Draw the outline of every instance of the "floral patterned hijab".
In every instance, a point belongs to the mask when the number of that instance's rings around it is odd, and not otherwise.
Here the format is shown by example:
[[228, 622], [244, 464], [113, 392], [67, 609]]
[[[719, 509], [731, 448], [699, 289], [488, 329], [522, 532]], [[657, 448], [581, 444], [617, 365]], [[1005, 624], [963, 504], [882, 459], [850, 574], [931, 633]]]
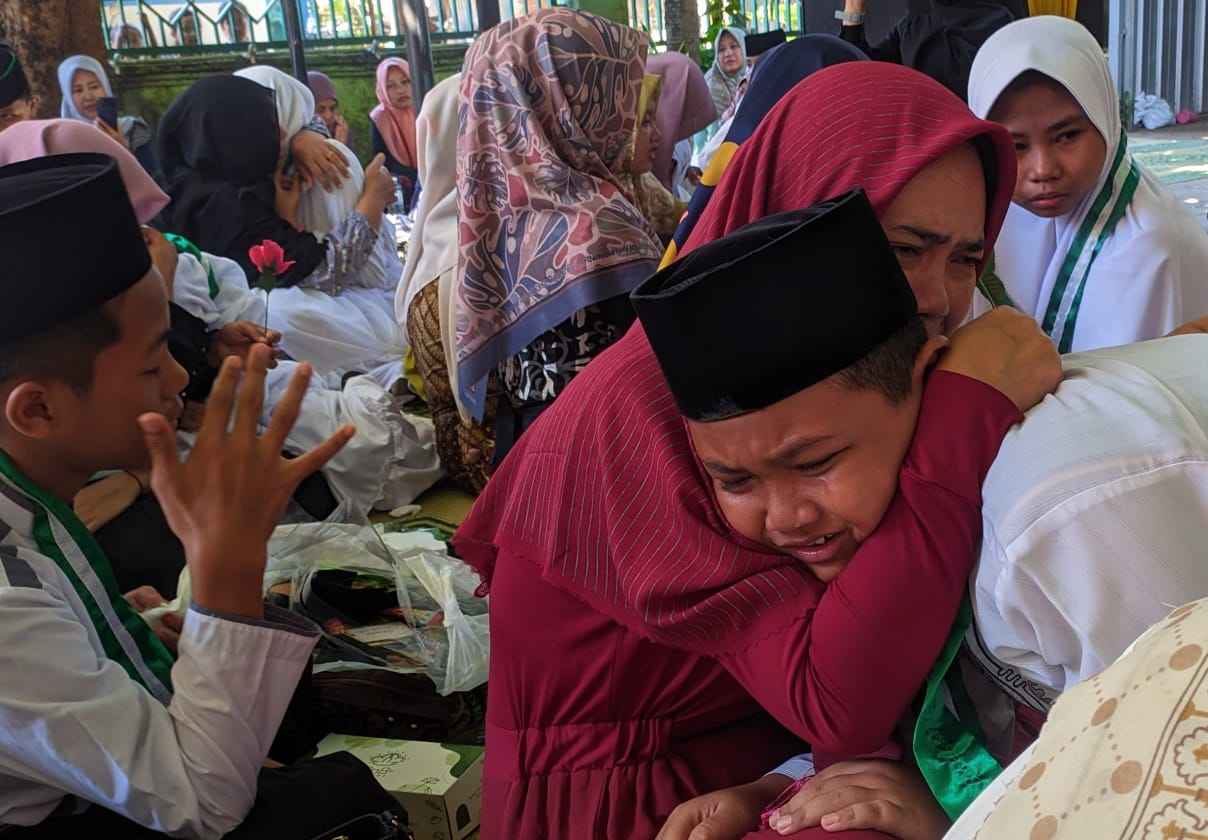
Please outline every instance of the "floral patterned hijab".
[[633, 29], [590, 14], [564, 8], [552, 8], [496, 26], [473, 43], [464, 60], [457, 151], [459, 252], [455, 334], [461, 398], [476, 419], [483, 415], [487, 376], [499, 363], [526, 347], [533, 339], [585, 307], [628, 292], [655, 269], [660, 253], [657, 237], [621, 187], [619, 179], [633, 139], [647, 49], [646, 37]]

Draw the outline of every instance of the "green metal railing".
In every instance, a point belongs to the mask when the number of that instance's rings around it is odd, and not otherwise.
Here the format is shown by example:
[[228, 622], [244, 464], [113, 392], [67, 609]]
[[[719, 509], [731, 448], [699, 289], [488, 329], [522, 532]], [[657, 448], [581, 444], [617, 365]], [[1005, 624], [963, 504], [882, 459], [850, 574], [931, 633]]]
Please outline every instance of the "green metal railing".
[[[101, 0], [101, 16], [105, 39], [111, 53], [127, 56], [227, 52], [256, 45], [279, 49], [288, 48], [282, 4], [289, 0]], [[392, 0], [291, 0], [298, 3], [304, 39], [309, 46], [364, 45], [401, 38]], [[435, 42], [472, 39], [479, 33], [476, 0], [426, 0], [430, 23], [430, 38]], [[741, 0], [748, 30], [754, 32], [782, 28], [789, 32], [800, 31], [800, 5], [798, 0]], [[645, 32], [658, 46], [666, 43], [664, 0], [626, 0], [631, 25]], [[577, 0], [498, 0], [502, 19], [506, 20], [557, 5], [577, 7]], [[702, 36], [708, 22], [702, 15]]]
[[[287, 44], [283, 4], [291, 0], [247, 0], [243, 2], [220, 2], [216, 0], [101, 0], [103, 34], [111, 52], [128, 55], [225, 51], [254, 44], [284, 48]], [[354, 45], [401, 37], [392, 0], [292, 0], [298, 4], [305, 43], [316, 46]], [[478, 29], [475, 0], [428, 0], [431, 39], [435, 41], [474, 38]], [[551, 5], [547, 0], [527, 0], [532, 6]], [[509, 0], [517, 6], [526, 0]]]

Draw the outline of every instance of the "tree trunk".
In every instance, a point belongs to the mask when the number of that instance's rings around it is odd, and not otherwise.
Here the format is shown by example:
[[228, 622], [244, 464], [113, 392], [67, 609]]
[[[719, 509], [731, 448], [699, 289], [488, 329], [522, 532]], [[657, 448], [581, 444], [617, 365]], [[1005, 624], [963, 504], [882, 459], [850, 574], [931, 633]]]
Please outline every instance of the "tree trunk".
[[57, 67], [64, 58], [76, 54], [86, 54], [105, 62], [106, 58], [100, 11], [100, 0], [0, 0], [0, 31], [18, 53], [33, 92], [40, 98], [40, 117], [53, 117], [59, 114], [60, 93], [57, 78]]
[[700, 17], [698, 11], [697, 0], [665, 0], [664, 5], [665, 27], [668, 49], [685, 53], [695, 60], [699, 61], [700, 49]]

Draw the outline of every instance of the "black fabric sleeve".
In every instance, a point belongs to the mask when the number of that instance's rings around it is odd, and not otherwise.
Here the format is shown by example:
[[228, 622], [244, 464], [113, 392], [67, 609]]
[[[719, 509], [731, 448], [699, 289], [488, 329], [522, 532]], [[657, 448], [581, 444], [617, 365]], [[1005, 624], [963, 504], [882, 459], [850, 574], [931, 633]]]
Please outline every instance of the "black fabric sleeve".
[[311, 233], [299, 231], [286, 221], [277, 215], [273, 208], [265, 205], [259, 197], [249, 192], [242, 197], [245, 225], [232, 243], [226, 256], [240, 264], [248, 278], [249, 284], [255, 285], [259, 279], [259, 273], [252, 264], [248, 255], [250, 248], [268, 239], [276, 242], [284, 249], [286, 259], [295, 263], [278, 281], [279, 286], [294, 286], [303, 281], [322, 265], [327, 255], [327, 243], [319, 240]]
[[874, 60], [902, 64], [900, 27], [895, 27], [882, 41], [875, 45], [870, 45], [866, 38], [865, 28], [863, 24], [852, 26], [844, 25], [840, 27], [839, 37], [857, 47]]

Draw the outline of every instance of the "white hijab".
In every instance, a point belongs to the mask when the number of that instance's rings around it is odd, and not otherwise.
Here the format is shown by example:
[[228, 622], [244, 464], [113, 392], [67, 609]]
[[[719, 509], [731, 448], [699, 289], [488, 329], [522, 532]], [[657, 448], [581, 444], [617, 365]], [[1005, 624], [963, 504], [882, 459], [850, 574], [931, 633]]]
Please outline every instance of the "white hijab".
[[292, 138], [312, 121], [315, 115], [315, 104], [313, 94], [307, 86], [300, 81], [276, 68], [268, 65], [256, 65], [236, 71], [234, 75], [253, 81], [275, 92], [279, 127], [283, 130], [287, 138]]
[[456, 150], [460, 74], [455, 74], [434, 87], [425, 98], [416, 122], [417, 167], [421, 193], [410, 240], [402, 280], [399, 285], [396, 312], [400, 324], [404, 330], [411, 304], [421, 290], [458, 262], [457, 231]]
[[[1132, 159], [1121, 122], [1118, 98], [1102, 49], [1085, 27], [1064, 17], [1042, 16], [1017, 21], [998, 31], [981, 48], [972, 67], [969, 89], [970, 108], [985, 119], [1004, 90], [1022, 73], [1036, 70], [1065, 86], [1106, 141], [1107, 155], [1098, 183], [1077, 209], [1062, 218], [1044, 219], [1013, 203], [995, 249], [996, 270], [1015, 306], [1034, 315], [1062, 352], [1080, 351], [1157, 338], [1185, 322], [1208, 313], [1208, 236], [1151, 175]], [[988, 307], [979, 299], [975, 315]]]
[[[409, 311], [417, 294], [434, 281], [439, 281], [438, 300], [441, 339], [446, 360], [456, 360], [455, 319], [458, 246], [456, 171], [456, 141], [458, 129], [460, 74], [456, 74], [435, 86], [425, 99], [416, 122], [418, 175], [421, 191], [403, 275], [396, 297], [396, 315], [405, 333]], [[461, 401], [457, 378], [457, 365], [450, 363], [448, 369], [452, 390], [461, 417], [468, 422], [472, 415]], [[408, 334], [408, 344], [414, 343]]]
[[[76, 107], [72, 93], [74, 78], [77, 71], [86, 71], [94, 74], [103, 88], [107, 97], [113, 97], [113, 91], [104, 66], [96, 59], [86, 55], [75, 55], [67, 58], [59, 65], [57, 74], [61, 92], [61, 118], [84, 122], [92, 125], [93, 121], [82, 114]], [[150, 139], [150, 131], [145, 122], [139, 118], [130, 116], [120, 116], [117, 129], [136, 146], [141, 146]]]

